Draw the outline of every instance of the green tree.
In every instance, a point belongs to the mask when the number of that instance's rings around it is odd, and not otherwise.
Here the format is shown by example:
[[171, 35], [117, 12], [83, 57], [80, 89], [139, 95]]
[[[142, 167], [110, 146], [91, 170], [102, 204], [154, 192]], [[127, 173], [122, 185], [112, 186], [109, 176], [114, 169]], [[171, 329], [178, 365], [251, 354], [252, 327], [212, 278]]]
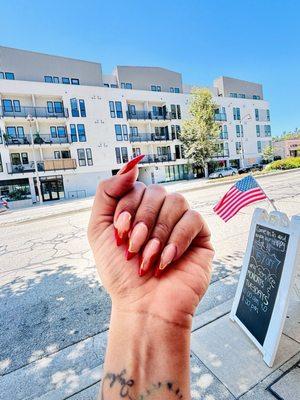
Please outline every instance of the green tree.
[[218, 145], [217, 140], [220, 136], [220, 128], [219, 124], [215, 122], [215, 110], [217, 106], [213, 101], [211, 92], [206, 89], [194, 88], [191, 93], [191, 101], [189, 109], [189, 118], [183, 122], [180, 138], [183, 145], [185, 157], [189, 159], [194, 165], [204, 168], [206, 162], [216, 153]]
[[268, 146], [264, 147], [263, 152], [263, 158], [265, 161], [269, 161], [273, 160], [274, 156], [274, 151], [273, 146], [269, 145], [271, 146]]

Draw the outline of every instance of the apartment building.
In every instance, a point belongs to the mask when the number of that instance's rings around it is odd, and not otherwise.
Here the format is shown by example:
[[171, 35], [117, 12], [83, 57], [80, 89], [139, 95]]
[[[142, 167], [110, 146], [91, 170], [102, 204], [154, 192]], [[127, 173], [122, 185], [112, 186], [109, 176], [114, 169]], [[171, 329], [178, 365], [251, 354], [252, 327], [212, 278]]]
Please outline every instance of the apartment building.
[[[188, 115], [191, 87], [184, 84], [180, 73], [157, 67], [117, 66], [110, 76], [103, 74], [101, 64], [3, 47], [0, 47], [0, 196], [21, 190], [26, 191], [33, 202], [93, 195], [99, 181], [114, 174], [132, 157], [141, 153], [146, 154], [139, 166], [139, 179], [147, 184], [182, 179], [188, 176], [189, 171], [180, 141], [181, 123]], [[263, 148], [270, 143], [271, 132], [269, 106], [263, 98], [262, 85], [225, 77], [220, 77], [214, 81], [211, 89], [216, 105], [215, 119], [220, 125], [219, 149], [214, 158], [208, 161], [206, 171], [194, 167], [192, 177], [199, 177], [211, 171], [216, 165], [237, 167], [260, 161]]]

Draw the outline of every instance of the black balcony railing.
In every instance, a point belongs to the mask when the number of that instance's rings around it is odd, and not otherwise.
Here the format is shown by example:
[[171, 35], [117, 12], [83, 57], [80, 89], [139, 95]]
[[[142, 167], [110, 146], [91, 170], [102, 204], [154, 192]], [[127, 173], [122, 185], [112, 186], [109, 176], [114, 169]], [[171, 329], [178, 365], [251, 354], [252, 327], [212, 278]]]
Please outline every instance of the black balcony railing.
[[170, 112], [166, 112], [160, 115], [156, 113], [149, 111], [134, 111], [136, 112], [126, 111], [127, 119], [146, 120], [169, 120], [173, 118], [171, 118], [171, 114]]
[[[49, 144], [62, 144], [71, 143], [71, 139], [68, 135], [57, 137], [53, 137], [49, 134], [33, 134], [33, 143], [38, 145]], [[22, 137], [5, 137], [4, 140], [5, 145], [9, 146], [12, 145], [31, 145], [32, 143], [31, 136], [29, 135], [25, 135]]]
[[164, 162], [175, 161], [176, 159], [176, 158], [175, 154], [167, 154], [163, 155], [151, 154], [146, 154], [142, 160], [140, 162], [141, 164], [150, 163], [157, 163]]
[[215, 121], [227, 121], [227, 117], [226, 113], [215, 113], [214, 117]]
[[172, 135], [167, 133], [166, 134], [148, 133], [139, 133], [136, 135], [130, 134], [129, 137], [130, 142], [139, 142], [158, 141], [168, 141], [175, 140], [175, 137], [172, 137]]
[[68, 113], [68, 108], [51, 109], [47, 107], [41, 107], [23, 106], [16, 110], [9, 110], [4, 107], [0, 107], [0, 117], [8, 117], [19, 118], [17, 117], [27, 118], [29, 115], [35, 118], [68, 118], [69, 114]]
[[[63, 159], [59, 159], [49, 160], [37, 161], [37, 166], [38, 172], [55, 171], [63, 170], [76, 169], [77, 165], [76, 160], [71, 158], [67, 158]], [[13, 174], [24, 173], [35, 172], [35, 166], [33, 161], [31, 161], [27, 164], [19, 164], [15, 165], [13, 164], [7, 163], [7, 168], [8, 174]]]

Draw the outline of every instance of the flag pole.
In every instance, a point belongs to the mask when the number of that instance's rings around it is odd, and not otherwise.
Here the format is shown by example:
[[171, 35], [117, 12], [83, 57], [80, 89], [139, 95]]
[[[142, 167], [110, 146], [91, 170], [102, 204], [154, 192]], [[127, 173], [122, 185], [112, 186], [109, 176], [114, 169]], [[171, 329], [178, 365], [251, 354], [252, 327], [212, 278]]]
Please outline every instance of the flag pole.
[[274, 203], [275, 203], [274, 199], [270, 199], [262, 187], [255, 178], [251, 172], [252, 177], [255, 179], [255, 180], [257, 184], [266, 196], [267, 200], [268, 200], [275, 211], [279, 211], [275, 205]]

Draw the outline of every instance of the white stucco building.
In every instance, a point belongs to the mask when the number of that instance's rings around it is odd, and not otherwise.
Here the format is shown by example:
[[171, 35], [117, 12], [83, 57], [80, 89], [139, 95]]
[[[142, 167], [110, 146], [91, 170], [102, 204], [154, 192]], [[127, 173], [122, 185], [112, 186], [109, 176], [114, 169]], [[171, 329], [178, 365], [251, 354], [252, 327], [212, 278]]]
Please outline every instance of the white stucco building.
[[[39, 192], [44, 201], [65, 198], [83, 197], [94, 194], [99, 181], [117, 172], [132, 156], [142, 153], [146, 155], [139, 167], [139, 179], [147, 183], [183, 179], [187, 176], [187, 161], [183, 156], [180, 140], [181, 122], [187, 117], [190, 86], [183, 84], [181, 74], [163, 68], [118, 66], [111, 75], [104, 75], [100, 64], [8, 48], [0, 46], [0, 196], [21, 189], [27, 190], [34, 202], [39, 200]], [[215, 119], [220, 122], [220, 148], [214, 159], [221, 165], [234, 166], [246, 165], [260, 161], [263, 148], [271, 139], [269, 104], [263, 99], [262, 85], [230, 78], [222, 77], [215, 80], [211, 89], [217, 106]], [[194, 176], [203, 176], [204, 171], [194, 168]], [[208, 161], [208, 171], [212, 169], [212, 163]]]

